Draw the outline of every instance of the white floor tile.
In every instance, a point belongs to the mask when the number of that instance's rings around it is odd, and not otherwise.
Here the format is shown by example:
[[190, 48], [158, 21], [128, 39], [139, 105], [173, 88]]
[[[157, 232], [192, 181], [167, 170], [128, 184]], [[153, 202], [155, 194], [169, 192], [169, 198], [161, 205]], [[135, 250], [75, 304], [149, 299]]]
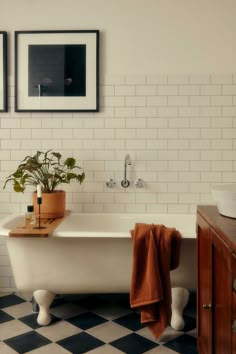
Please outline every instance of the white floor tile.
[[49, 344], [40, 348], [38, 348], [34, 350], [30, 351], [24, 354], [70, 354], [72, 353], [68, 351], [57, 344], [56, 343], [52, 343], [50, 344]]
[[163, 344], [167, 342], [184, 334], [184, 332], [180, 331], [176, 331], [176, 330], [170, 327], [167, 327], [163, 334], [157, 339], [157, 341], [158, 343]]
[[183, 332], [174, 330], [170, 327], [167, 327], [163, 334], [157, 339], [155, 339], [152, 333], [148, 328], [149, 327], [145, 327], [137, 331], [136, 332], [136, 333], [150, 340], [151, 340], [160, 344], [164, 344], [166, 342], [179, 336], [183, 334]]
[[55, 322], [51, 324], [48, 326], [38, 328], [36, 331], [45, 337], [49, 339], [54, 342], [58, 341], [65, 338], [81, 332], [81, 329], [65, 321], [61, 320], [62, 321]]
[[28, 302], [24, 302], [24, 303], [19, 304], [2, 309], [7, 313], [15, 318], [18, 318], [26, 316], [30, 314], [32, 314], [32, 304]]
[[[145, 354], [178, 354], [177, 352], [170, 349], [166, 347], [162, 346], [159, 346], [155, 348], [150, 350], [150, 351], [145, 352]], [[190, 352], [189, 354], [191, 354]]]
[[86, 352], [86, 354], [119, 354], [123, 353], [123, 352], [117, 349], [112, 346], [108, 345], [103, 345], [105, 346], [102, 346], [93, 350]]
[[117, 324], [113, 322], [107, 322], [105, 323], [97, 326], [87, 330], [86, 332], [106, 343], [111, 342], [117, 339], [127, 335], [131, 333], [132, 332], [128, 329]]
[[9, 321], [2, 324], [0, 324], [0, 340], [4, 340], [30, 331], [32, 330], [31, 328], [20, 321], [18, 320], [11, 320], [13, 321]]

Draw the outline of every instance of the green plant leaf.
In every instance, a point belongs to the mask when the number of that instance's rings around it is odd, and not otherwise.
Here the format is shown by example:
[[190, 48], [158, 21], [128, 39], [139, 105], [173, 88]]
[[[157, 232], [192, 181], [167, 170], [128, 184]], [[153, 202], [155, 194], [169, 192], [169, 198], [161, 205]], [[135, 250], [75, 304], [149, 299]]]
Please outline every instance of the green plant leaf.
[[80, 184], [84, 181], [85, 177], [85, 173], [84, 172], [80, 175], [78, 175], [77, 179], [80, 183]]
[[56, 152], [52, 152], [53, 157], [54, 155], [59, 161], [61, 159], [62, 155], [60, 153]]
[[14, 173], [7, 177], [3, 189], [8, 182], [12, 182], [14, 191], [19, 192], [23, 192], [28, 184], [29, 185], [35, 186], [39, 183], [42, 187], [42, 192], [53, 193], [56, 187], [61, 184], [67, 184], [74, 180], [82, 183], [85, 177], [85, 173], [74, 173], [75, 169], [80, 169], [80, 167], [76, 165], [76, 160], [72, 157], [68, 157], [64, 162], [61, 160], [62, 156], [59, 152], [53, 152], [51, 149], [45, 152], [39, 151], [32, 156], [27, 155], [18, 167]]
[[70, 157], [66, 159], [64, 163], [67, 167], [71, 169], [75, 167], [76, 161], [74, 158]]
[[68, 181], [72, 181], [70, 180], [75, 179], [77, 178], [77, 174], [73, 173], [67, 173], [67, 177]]
[[20, 182], [19, 184], [16, 180], [14, 183], [14, 191], [19, 192], [23, 192], [25, 188], [24, 187], [20, 185]]
[[17, 179], [22, 177], [24, 173], [22, 170], [17, 169], [12, 175], [13, 177]]

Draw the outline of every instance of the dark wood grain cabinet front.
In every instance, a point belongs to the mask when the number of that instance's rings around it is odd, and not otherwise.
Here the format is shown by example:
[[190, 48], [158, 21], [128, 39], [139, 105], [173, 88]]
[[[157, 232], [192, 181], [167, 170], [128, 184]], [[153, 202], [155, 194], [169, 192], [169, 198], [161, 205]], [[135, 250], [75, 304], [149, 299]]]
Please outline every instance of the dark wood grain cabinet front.
[[197, 318], [198, 340], [199, 353], [204, 354], [211, 353], [212, 347], [212, 339], [211, 341], [212, 333], [212, 321], [211, 302], [212, 298], [211, 291], [211, 263], [209, 226], [203, 218], [199, 216], [198, 218], [197, 229], [198, 239], [197, 237], [198, 274], [198, 280], [197, 297], [198, 301]]
[[197, 299], [197, 318], [198, 340], [198, 350], [200, 354], [236, 354], [236, 254], [236, 220], [223, 217], [218, 212], [215, 206], [199, 206], [197, 214], [197, 262], [198, 276]]
[[212, 268], [212, 343], [212, 353], [217, 354], [227, 354], [231, 353], [231, 307], [232, 289], [231, 258], [231, 250], [220, 237], [216, 234], [214, 230], [210, 229], [211, 238]]

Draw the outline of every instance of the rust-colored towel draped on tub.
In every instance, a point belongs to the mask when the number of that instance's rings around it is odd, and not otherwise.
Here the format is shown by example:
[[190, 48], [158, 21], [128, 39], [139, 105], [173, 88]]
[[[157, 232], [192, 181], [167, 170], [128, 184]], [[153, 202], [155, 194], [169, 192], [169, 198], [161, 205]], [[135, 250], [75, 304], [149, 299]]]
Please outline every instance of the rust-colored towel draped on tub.
[[131, 284], [130, 295], [130, 304], [132, 308], [136, 308], [141, 311], [141, 323], [146, 324], [153, 334], [156, 339], [163, 333], [171, 318], [171, 293], [170, 270], [177, 268], [180, 260], [181, 234], [174, 228], [168, 228], [163, 225], [158, 225], [137, 223], [131, 233], [133, 241], [133, 264]]

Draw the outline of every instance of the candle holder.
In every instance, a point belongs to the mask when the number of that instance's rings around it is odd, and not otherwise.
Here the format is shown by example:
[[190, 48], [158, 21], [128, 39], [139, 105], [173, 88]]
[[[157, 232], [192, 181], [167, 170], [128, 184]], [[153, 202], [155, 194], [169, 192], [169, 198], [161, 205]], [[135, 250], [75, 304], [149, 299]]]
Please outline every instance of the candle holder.
[[42, 199], [41, 197], [37, 197], [37, 202], [39, 210], [38, 221], [38, 226], [35, 226], [34, 229], [44, 229], [47, 227], [41, 226], [41, 209]]

